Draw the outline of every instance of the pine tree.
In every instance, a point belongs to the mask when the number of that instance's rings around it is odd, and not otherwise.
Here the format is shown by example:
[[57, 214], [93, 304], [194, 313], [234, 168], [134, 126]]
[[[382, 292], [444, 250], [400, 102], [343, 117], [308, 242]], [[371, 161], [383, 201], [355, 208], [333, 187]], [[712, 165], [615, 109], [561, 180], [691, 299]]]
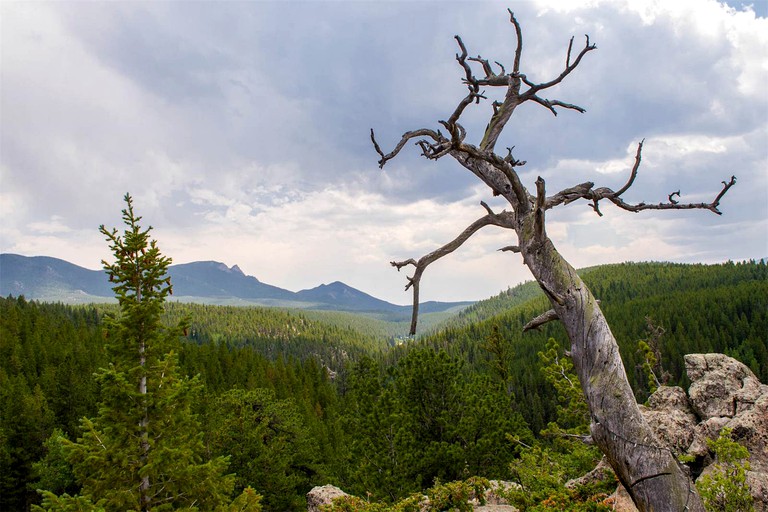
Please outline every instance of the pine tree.
[[510, 343], [501, 335], [498, 324], [493, 324], [491, 333], [486, 338], [482, 346], [491, 356], [488, 365], [493, 376], [497, 379], [504, 390], [508, 392], [509, 382], [511, 377], [509, 369], [511, 361], [514, 355]]
[[141, 218], [134, 213], [131, 195], [125, 195], [126, 209], [122, 211], [126, 229], [121, 236], [116, 229], [108, 230], [102, 225], [100, 230], [106, 237], [116, 261], [112, 263], [103, 262], [119, 303], [120, 313], [106, 322], [107, 351], [110, 363], [98, 373], [101, 395], [97, 418], [81, 420], [81, 436], [76, 442], [62, 441], [77, 480], [82, 487], [80, 497], [58, 496], [44, 491], [43, 507], [58, 510], [70, 508], [88, 509], [84, 504], [91, 503], [95, 509], [152, 511], [161, 510], [212, 510], [226, 505], [233, 486], [233, 476], [224, 474], [228, 461], [224, 456], [206, 460], [199, 423], [192, 411], [193, 401], [201, 386], [197, 378], [188, 379], [180, 375], [175, 348], [186, 327], [186, 320], [168, 328], [161, 323], [164, 301], [172, 291], [167, 271], [172, 259], [163, 256], [149, 234], [152, 228], [142, 229], [139, 224]]
[[727, 512], [751, 512], [755, 510], [753, 497], [750, 493], [750, 489], [746, 482], [746, 473], [750, 470], [749, 453], [746, 448], [731, 438], [732, 428], [723, 428], [717, 440], [707, 440], [708, 447], [716, 454], [716, 461], [711, 472], [703, 475], [696, 481], [696, 485], [700, 492], [707, 510]]
[[311, 488], [309, 477], [314, 473], [312, 457], [313, 448], [298, 410], [293, 400], [278, 400], [272, 390], [262, 388], [253, 390], [233, 389], [218, 396], [212, 408], [210, 449], [215, 453], [231, 453], [230, 466], [236, 473], [236, 489], [247, 488], [249, 484], [253, 485], [262, 493], [264, 506], [270, 510], [300, 510], [306, 508], [305, 494]]
[[554, 387], [557, 392], [558, 405], [557, 410], [557, 424], [549, 423], [546, 433], [558, 435], [566, 432], [572, 434], [584, 434], [588, 433], [589, 415], [588, 407], [584, 397], [580, 383], [573, 369], [573, 364], [570, 357], [562, 353], [562, 349], [554, 338], [548, 338], [546, 352], [539, 352], [540, 368], [546, 381]]

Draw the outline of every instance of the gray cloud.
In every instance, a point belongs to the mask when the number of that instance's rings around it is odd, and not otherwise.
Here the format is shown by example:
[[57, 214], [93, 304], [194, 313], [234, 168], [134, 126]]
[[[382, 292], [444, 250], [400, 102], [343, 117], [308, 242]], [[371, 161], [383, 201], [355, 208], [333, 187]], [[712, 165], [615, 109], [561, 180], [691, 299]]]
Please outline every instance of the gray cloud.
[[[404, 131], [424, 126], [438, 128], [464, 94], [453, 35], [460, 33], [470, 52], [510, 65], [515, 37], [504, 7], [494, 2], [378, 2], [88, 3], [2, 3], [1, 168], [2, 251], [59, 256], [94, 269], [105, 254], [95, 226], [119, 223], [120, 197], [129, 190], [175, 261], [215, 259], [238, 265], [265, 281], [297, 290], [336, 278], [392, 301], [406, 302], [400, 277], [387, 268], [388, 260], [417, 255], [447, 241], [482, 212], [476, 204], [493, 199], [468, 173], [448, 160], [428, 162], [410, 148], [380, 171], [368, 137], [372, 127], [383, 147], [392, 147]], [[563, 112], [557, 117], [537, 105], [522, 105], [500, 143], [530, 163], [520, 171], [527, 185], [541, 174], [552, 191], [587, 179], [616, 188], [625, 181], [638, 142], [645, 137], [644, 166], [630, 197], [655, 202], [680, 187], [684, 199], [710, 200], [723, 180], [736, 173], [740, 183], [724, 198], [722, 218], [702, 211], [635, 216], [613, 210], [600, 219], [579, 204], [552, 215], [552, 230], [578, 265], [627, 259], [671, 259], [677, 261], [711, 261], [768, 256], [768, 184], [767, 179], [768, 99], [764, 92], [768, 25], [763, 2], [754, 7], [758, 17], [735, 0], [725, 7], [712, 0], [681, 1], [662, 5], [630, 0], [594, 2], [591, 8], [553, 0], [512, 2], [524, 32], [523, 70], [534, 80], [545, 81], [561, 72], [569, 37], [579, 49], [587, 32], [598, 47], [550, 97], [582, 105], [588, 113]], [[508, 257], [509, 273], [499, 275], [496, 248], [506, 243], [505, 234], [484, 235], [438, 267], [422, 292], [429, 299], [483, 298], [526, 276]], [[481, 135], [492, 107], [487, 101], [468, 110], [463, 120], [473, 141]]]

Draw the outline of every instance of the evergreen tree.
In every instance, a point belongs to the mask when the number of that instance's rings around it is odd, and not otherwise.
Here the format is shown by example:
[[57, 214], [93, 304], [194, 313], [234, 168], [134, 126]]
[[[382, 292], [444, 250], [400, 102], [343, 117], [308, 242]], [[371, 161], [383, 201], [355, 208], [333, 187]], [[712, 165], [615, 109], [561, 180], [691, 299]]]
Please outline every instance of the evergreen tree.
[[588, 407], [581, 388], [578, 378], [574, 372], [570, 357], [562, 353], [562, 349], [554, 338], [548, 338], [546, 352], [539, 352], [540, 368], [546, 381], [556, 389], [558, 402], [557, 411], [557, 423], [550, 423], [543, 433], [558, 435], [565, 433], [580, 435], [588, 433], [589, 415]]
[[254, 485], [263, 495], [263, 504], [270, 510], [306, 510], [305, 496], [311, 487], [309, 478], [315, 474], [313, 456], [307, 430], [292, 400], [278, 400], [272, 390], [261, 388], [251, 390], [233, 389], [218, 397], [213, 407], [210, 437], [210, 446], [214, 453], [231, 453], [230, 459], [231, 467], [236, 473], [236, 488], [241, 489]]
[[107, 352], [111, 363], [97, 374], [102, 393], [97, 418], [81, 420], [81, 438], [74, 442], [63, 440], [64, 448], [77, 480], [82, 487], [80, 496], [73, 498], [44, 492], [43, 506], [58, 510], [74, 507], [87, 509], [86, 503], [110, 510], [213, 510], [225, 504], [233, 487], [233, 477], [223, 475], [228, 465], [225, 456], [206, 461], [199, 423], [191, 408], [194, 398], [200, 387], [198, 380], [181, 377], [175, 349], [186, 326], [184, 321], [168, 328], [161, 323], [164, 301], [171, 292], [170, 278], [166, 276], [171, 260], [161, 254], [155, 241], [149, 238], [150, 228], [142, 229], [139, 224], [141, 218], [134, 214], [131, 195], [125, 195], [126, 208], [122, 212], [126, 228], [123, 235], [100, 226], [116, 259], [114, 263], [103, 262], [119, 302], [120, 314], [106, 322]]
[[751, 512], [755, 510], [753, 498], [746, 482], [746, 472], [751, 469], [748, 461], [749, 454], [746, 448], [731, 438], [732, 429], [724, 427], [716, 440], [707, 440], [708, 447], [716, 454], [716, 461], [711, 472], [703, 475], [697, 480], [696, 485], [702, 496], [705, 506], [709, 511], [730, 512]]
[[62, 438], [67, 438], [61, 429], [55, 428], [52, 434], [43, 444], [45, 454], [42, 459], [32, 465], [33, 473], [35, 480], [30, 485], [30, 489], [45, 489], [59, 494], [70, 493], [76, 493], [78, 489], [72, 473], [72, 467], [64, 453]]
[[488, 365], [493, 376], [497, 378], [502, 388], [507, 392], [510, 379], [510, 363], [514, 355], [511, 345], [508, 340], [505, 339], [500, 332], [498, 324], [493, 324], [491, 333], [486, 338], [482, 346], [491, 356]]

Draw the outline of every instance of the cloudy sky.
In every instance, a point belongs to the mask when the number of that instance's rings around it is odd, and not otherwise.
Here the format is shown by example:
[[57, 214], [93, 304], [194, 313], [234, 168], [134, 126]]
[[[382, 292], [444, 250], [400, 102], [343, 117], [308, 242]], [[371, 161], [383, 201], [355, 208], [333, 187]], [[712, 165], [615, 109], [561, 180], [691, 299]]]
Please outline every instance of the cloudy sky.
[[[739, 182], [721, 201], [722, 217], [705, 211], [627, 213], [604, 204], [602, 219], [582, 202], [551, 212], [547, 229], [560, 250], [575, 267], [626, 261], [714, 262], [768, 257], [768, 3], [706, 0], [528, 0], [507, 2], [53, 2], [0, 2], [0, 228], [0, 252], [59, 257], [94, 270], [110, 254], [97, 226], [119, 226], [123, 195], [129, 191], [164, 253], [178, 263], [210, 259], [234, 265], [265, 282], [295, 291], [338, 280], [394, 303], [409, 303], [404, 280], [387, 262], [422, 255], [455, 237], [464, 227], [484, 214], [481, 199], [498, 211], [505, 207], [466, 171], [448, 159], [428, 163], [413, 147], [379, 171], [368, 133], [372, 127], [385, 150], [391, 148], [405, 131], [421, 127], [438, 128], [464, 94], [453, 35], [460, 34], [471, 53], [512, 66], [515, 38], [506, 9], [511, 6], [523, 28], [524, 48], [521, 68], [533, 81], [547, 81], [561, 72], [570, 36], [580, 48], [587, 33], [599, 49], [588, 54], [576, 72], [547, 96], [587, 108], [586, 114], [563, 110], [557, 118], [536, 104], [519, 107], [497, 147], [515, 146], [515, 157], [529, 162], [520, 171], [526, 186], [542, 175], [550, 192], [588, 180], [616, 189], [625, 183], [638, 141], [645, 139], [643, 166], [635, 186], [623, 196], [632, 201], [659, 202], [680, 188], [683, 202], [710, 201], [733, 173]], [[429, 268], [422, 284], [423, 300], [480, 300], [531, 277], [517, 256], [496, 250], [513, 242], [512, 233], [488, 227], [458, 251]], [[488, 102], [472, 107], [464, 120], [470, 142], [478, 142], [492, 108]]]

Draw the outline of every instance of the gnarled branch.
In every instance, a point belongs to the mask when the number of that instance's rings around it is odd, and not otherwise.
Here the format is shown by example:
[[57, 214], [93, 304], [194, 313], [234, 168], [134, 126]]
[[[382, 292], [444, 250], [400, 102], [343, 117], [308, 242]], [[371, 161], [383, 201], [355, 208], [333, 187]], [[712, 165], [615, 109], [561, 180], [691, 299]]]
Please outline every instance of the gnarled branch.
[[[540, 326], [555, 320], [559, 320], [559, 317], [554, 309], [551, 309], [537, 316], [524, 325], [522, 331], [524, 333], [530, 330], [534, 329], [538, 330]], [[596, 300], [596, 304], [600, 304], [600, 300]]]
[[[465, 82], [469, 91], [466, 97], [462, 99], [446, 123], [451, 126], [456, 123], [466, 107], [473, 102], [479, 103], [479, 100], [484, 97], [479, 91], [479, 87], [477, 79], [473, 75], [472, 71], [467, 61], [467, 50], [460, 36], [456, 35], [455, 38], [461, 50], [461, 54], [456, 54], [456, 59], [465, 71]], [[486, 60], [482, 59], [478, 56], [477, 58], [470, 58], [470, 60], [482, 62], [487, 74], [495, 76]], [[454, 131], [449, 128], [452, 133]]]
[[[385, 154], [377, 142], [371, 129], [371, 140], [380, 158], [378, 162], [381, 168], [399, 153], [408, 141], [415, 139], [424, 157], [435, 160], [450, 154], [471, 170], [473, 166], [467, 164], [469, 157], [487, 162], [505, 176], [507, 182], [499, 186], [498, 179], [494, 185], [479, 175], [498, 195], [502, 195], [509, 200], [514, 210], [521, 214], [530, 210], [532, 203], [530, 195], [522, 184], [514, 168], [526, 163], [512, 157], [511, 152], [504, 158], [497, 156], [493, 150], [499, 136], [518, 104], [528, 100], [542, 104], [556, 114], [555, 106], [584, 112], [583, 108], [557, 100], [542, 99], [536, 92], [556, 85], [575, 69], [586, 53], [596, 48], [587, 38], [586, 44], [572, 63], [573, 38], [571, 38], [567, 52], [565, 69], [555, 79], [538, 84], [531, 82], [519, 71], [522, 52], [522, 30], [512, 11], [508, 9], [517, 40], [512, 73], [506, 73], [503, 65], [495, 60], [502, 73], [494, 72], [489, 60], [480, 56], [468, 57], [468, 51], [460, 36], [454, 36], [461, 52], [456, 54], [456, 60], [465, 72], [462, 81], [468, 86], [468, 94], [461, 100], [448, 119], [440, 122], [448, 131], [450, 138], [437, 131], [425, 128], [405, 133], [392, 151]], [[506, 87], [507, 91], [503, 102], [494, 102], [492, 115], [481, 142], [478, 147], [464, 142], [466, 131], [458, 122], [467, 106], [485, 97], [480, 91], [480, 86], [493, 86]], [[472, 72], [471, 62], [479, 63], [485, 76], [479, 79]], [[520, 95], [521, 83], [528, 85], [529, 90]]]
[[555, 320], [560, 319], [554, 309], [550, 309], [534, 318], [523, 326], [522, 332], [526, 332], [533, 329], [537, 329], [542, 325]]
[[[539, 103], [549, 109], [556, 116], [555, 106], [583, 112], [583, 108], [576, 105], [560, 101], [541, 98], [537, 93], [561, 83], [579, 64], [582, 58], [590, 51], [596, 49], [595, 44], [590, 44], [588, 35], [584, 47], [572, 63], [573, 37], [569, 43], [564, 70], [555, 78], [547, 82], [535, 83], [529, 80], [520, 70], [522, 51], [522, 30], [512, 11], [508, 10], [515, 30], [517, 41], [512, 72], [507, 74], [503, 65], [497, 61], [494, 62], [502, 69], [500, 75], [494, 72], [489, 60], [482, 57], [467, 57], [468, 53], [465, 45], [459, 36], [454, 36], [462, 53], [456, 55], [456, 59], [462, 67], [465, 75], [462, 80], [468, 87], [469, 93], [459, 104], [449, 119], [448, 124], [455, 123], [468, 105], [473, 102], [478, 103], [480, 98], [486, 98], [479, 91], [480, 87], [486, 86], [495, 87], [507, 87], [507, 92], [503, 102], [493, 102], [494, 111], [479, 147], [483, 151], [492, 152], [499, 137], [517, 105], [529, 100]], [[479, 64], [485, 76], [481, 79], [474, 75], [469, 62], [475, 62]], [[521, 83], [527, 85], [528, 90], [520, 94]]]
[[638, 144], [635, 158], [635, 162], [631, 171], [630, 176], [627, 182], [620, 190], [615, 193], [615, 196], [618, 197], [631, 187], [637, 175], [641, 161], [643, 144], [645, 139], [642, 139]]
[[544, 209], [550, 209], [561, 204], [567, 204], [580, 199], [585, 199], [591, 202], [591, 206], [598, 215], [602, 216], [599, 206], [599, 201], [606, 199], [625, 211], [638, 212], [645, 210], [698, 209], [705, 209], [717, 214], [721, 214], [718, 208], [721, 199], [728, 190], [736, 184], [736, 177], [732, 175], [728, 182], [722, 181], [723, 187], [713, 201], [709, 203], [682, 203], [674, 197], [680, 197], [680, 190], [668, 194], [668, 202], [662, 202], [654, 204], [649, 204], [642, 202], [635, 204], [624, 201], [620, 196], [628, 190], [634, 183], [637, 177], [642, 157], [643, 139], [638, 145], [635, 157], [635, 161], [627, 181], [617, 192], [607, 187], [594, 188], [594, 182], [587, 182], [565, 189], [546, 199]]
[[595, 204], [601, 199], [606, 199], [610, 201], [620, 208], [632, 212], [638, 212], [646, 210], [667, 210], [698, 209], [706, 209], [718, 215], [723, 213], [718, 209], [720, 201], [724, 195], [730, 188], [736, 184], [736, 177], [732, 175], [728, 182], [722, 180], [723, 187], [714, 200], [709, 203], [680, 203], [671, 197], [675, 195], [679, 195], [679, 192], [672, 193], [669, 198], [670, 202], [665, 203], [649, 204], [643, 203], [631, 204], [624, 201], [609, 189], [605, 188], [601, 188], [593, 191], [593, 203]]
[[557, 106], [578, 111], [578, 112], [583, 113], [587, 110], [577, 105], [565, 103], [561, 101], [557, 100], [550, 100], [541, 98], [536, 95], [534, 95], [529, 98], [547, 108], [551, 111], [553, 115], [557, 116], [557, 112], [554, 107]]
[[566, 62], [566, 66], [559, 76], [548, 82], [532, 85], [530, 90], [526, 91], [525, 95], [534, 95], [539, 91], [545, 89], [550, 88], [558, 84], [576, 68], [582, 59], [588, 52], [596, 49], [596, 44], [590, 44], [589, 36], [585, 34], [586, 41], [585, 45], [573, 63], [570, 63], [570, 57], [573, 40], [573, 38], [571, 38], [569, 45]]
[[545, 181], [540, 175], [535, 182], [537, 191], [535, 215], [534, 219], [535, 221], [535, 232], [540, 242], [543, 241], [546, 235], [545, 226], [545, 204], [546, 202]]
[[489, 225], [493, 225], [505, 228], [513, 229], [515, 216], [513, 212], [503, 211], [497, 214], [492, 212], [486, 203], [480, 203], [488, 213], [468, 226], [462, 233], [450, 242], [422, 257], [417, 261], [412, 258], [398, 262], [394, 261], [390, 264], [399, 270], [406, 266], [411, 265], [415, 267], [414, 275], [407, 277], [408, 283], [404, 290], [413, 289], [413, 305], [410, 335], [415, 335], [418, 317], [419, 303], [419, 287], [422, 274], [431, 263], [455, 251], [475, 233], [482, 228]]
[[381, 158], [378, 162], [380, 168], [383, 168], [386, 162], [394, 158], [402, 149], [409, 140], [422, 137], [428, 137], [434, 140], [436, 144], [448, 142], [440, 133], [430, 129], [422, 129], [406, 132], [396, 146], [390, 153], [384, 154], [375, 138], [374, 130], [371, 129], [370, 134], [371, 140], [377, 153], [379, 154]]

